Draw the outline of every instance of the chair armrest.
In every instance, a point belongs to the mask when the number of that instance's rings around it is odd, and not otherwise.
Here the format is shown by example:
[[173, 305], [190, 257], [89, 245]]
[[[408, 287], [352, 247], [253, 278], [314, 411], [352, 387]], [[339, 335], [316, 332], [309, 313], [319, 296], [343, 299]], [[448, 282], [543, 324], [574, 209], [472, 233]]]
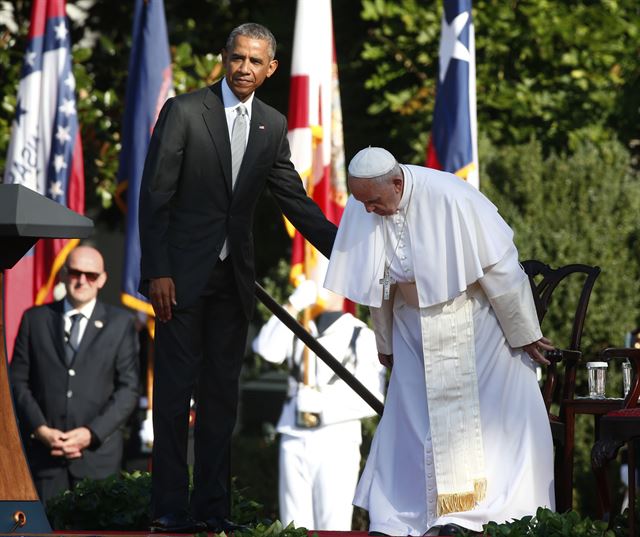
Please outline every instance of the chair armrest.
[[599, 358], [603, 361], [608, 361], [612, 359], [625, 358], [632, 362], [640, 363], [640, 349], [633, 348], [627, 347], [611, 347], [603, 349], [599, 353]]
[[550, 361], [557, 363], [564, 360], [567, 365], [576, 365], [580, 360], [582, 355], [581, 351], [576, 350], [562, 349], [555, 349], [552, 351], [547, 351], [545, 355]]
[[[575, 388], [576, 367], [580, 360], [581, 356], [581, 351], [562, 349], [555, 349], [552, 351], [548, 351], [544, 354], [550, 363], [546, 368], [546, 376], [541, 389], [544, 402], [547, 412], [549, 412], [559, 384], [562, 388], [562, 393], [560, 397], [560, 401], [567, 399], [573, 399]], [[564, 372], [561, 382], [559, 382], [559, 374], [557, 364], [563, 360], [565, 363]]]

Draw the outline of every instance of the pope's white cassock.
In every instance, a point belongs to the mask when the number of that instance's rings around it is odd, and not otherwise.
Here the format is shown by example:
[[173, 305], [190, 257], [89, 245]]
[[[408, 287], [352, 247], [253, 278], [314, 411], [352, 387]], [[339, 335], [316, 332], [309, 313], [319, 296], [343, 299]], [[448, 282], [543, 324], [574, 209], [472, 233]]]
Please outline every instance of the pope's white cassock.
[[[384, 411], [353, 503], [369, 511], [370, 530], [392, 535], [422, 535], [432, 527], [453, 523], [477, 532], [489, 521], [501, 522], [534, 514], [539, 505], [554, 509], [553, 478], [553, 449], [550, 428], [532, 361], [521, 347], [542, 337], [527, 276], [519, 264], [513, 234], [492, 203], [478, 191], [454, 175], [421, 167], [401, 165], [405, 183], [397, 213], [383, 217], [366, 211], [364, 205], [351, 196], [340, 223], [324, 287], [371, 308], [379, 352], [395, 357]], [[387, 300], [382, 299], [385, 274], [395, 280]]]

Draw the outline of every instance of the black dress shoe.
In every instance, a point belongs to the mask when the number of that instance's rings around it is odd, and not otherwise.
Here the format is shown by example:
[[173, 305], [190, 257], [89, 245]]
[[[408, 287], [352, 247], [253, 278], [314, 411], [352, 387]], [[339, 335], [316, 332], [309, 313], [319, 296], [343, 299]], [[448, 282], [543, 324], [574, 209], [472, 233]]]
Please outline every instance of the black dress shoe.
[[376, 537], [389, 537], [388, 534], [376, 531], [369, 531], [368, 534], [369, 536]]
[[438, 534], [440, 536], [451, 536], [455, 537], [458, 536], [467, 535], [471, 533], [469, 530], [458, 525], [453, 523], [449, 523], [441, 527]]
[[205, 521], [207, 531], [215, 533], [221, 533], [223, 532], [228, 534], [235, 531], [242, 532], [250, 531], [249, 526], [237, 524], [223, 517], [211, 517]]
[[203, 522], [198, 521], [186, 513], [172, 513], [158, 517], [151, 522], [150, 531], [156, 533], [164, 533], [168, 532], [175, 533], [196, 533], [206, 531], [207, 525]]

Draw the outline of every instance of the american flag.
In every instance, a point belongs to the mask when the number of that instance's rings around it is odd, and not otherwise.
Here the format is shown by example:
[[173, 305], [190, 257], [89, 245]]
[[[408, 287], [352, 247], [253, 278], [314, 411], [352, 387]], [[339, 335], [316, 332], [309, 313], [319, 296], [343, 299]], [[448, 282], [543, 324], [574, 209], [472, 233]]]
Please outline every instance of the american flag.
[[439, 72], [432, 130], [427, 155], [427, 166], [457, 174], [477, 188], [479, 183], [478, 174], [476, 103], [475, 70], [475, 42], [471, 0], [444, 0], [439, 55]]
[[[69, 26], [66, 15], [64, 0], [35, 0], [32, 7], [29, 39], [18, 89], [16, 110], [4, 175], [4, 182], [21, 184], [79, 213], [84, 213], [84, 175], [81, 143], [75, 96], [75, 80], [73, 76]], [[12, 269], [5, 271], [4, 292], [5, 329], [8, 357], [12, 356], [14, 342], [22, 314], [28, 307], [50, 301], [57, 272], [62, 266], [69, 251], [77, 244], [77, 240], [51, 239], [39, 241]]]

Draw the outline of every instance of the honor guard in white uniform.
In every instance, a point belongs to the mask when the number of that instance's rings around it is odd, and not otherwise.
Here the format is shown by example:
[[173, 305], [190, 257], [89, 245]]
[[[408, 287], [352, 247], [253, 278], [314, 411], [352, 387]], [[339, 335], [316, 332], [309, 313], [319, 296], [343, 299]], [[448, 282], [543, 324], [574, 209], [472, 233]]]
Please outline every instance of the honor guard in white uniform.
[[[353, 509], [352, 503], [360, 465], [361, 419], [375, 415], [374, 411], [326, 365], [305, 347], [276, 317], [272, 316], [259, 333], [253, 343], [253, 350], [268, 361], [277, 364], [287, 361], [290, 373], [288, 394], [277, 427], [280, 438], [279, 461], [279, 502], [281, 523], [286, 524], [293, 522], [298, 527], [319, 530], [350, 531]], [[374, 332], [351, 314], [342, 312], [343, 298], [328, 292], [329, 296], [323, 312], [310, 322], [309, 330], [323, 346], [382, 401], [385, 378], [384, 369], [378, 361]], [[294, 316], [304, 309], [315, 304], [318, 296], [317, 285], [311, 280], [305, 280], [293, 293], [285, 307]], [[305, 360], [308, 366], [306, 376], [304, 369]]]

